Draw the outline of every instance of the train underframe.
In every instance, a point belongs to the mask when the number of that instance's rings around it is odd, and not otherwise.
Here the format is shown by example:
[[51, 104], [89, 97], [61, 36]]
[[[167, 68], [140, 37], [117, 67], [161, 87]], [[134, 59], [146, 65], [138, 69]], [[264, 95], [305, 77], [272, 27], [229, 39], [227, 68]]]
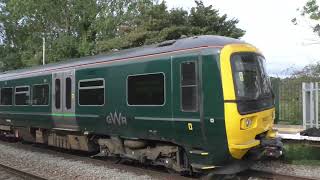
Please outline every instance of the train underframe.
[[94, 135], [85, 132], [81, 133], [77, 131], [71, 132], [73, 131], [54, 130], [34, 128], [16, 127], [0, 125], [0, 135], [8, 140], [18, 141], [22, 140], [27, 142], [43, 144], [64, 149], [89, 152], [95, 156], [116, 157], [123, 159], [123, 160], [138, 161], [144, 164], [148, 164], [152, 165], [161, 166], [171, 169], [179, 173], [190, 173], [196, 171], [191, 169], [187, 157], [182, 148], [176, 145], [159, 141], [142, 140], [134, 139], [125, 139], [118, 137], [113, 137], [102, 135]]
[[95, 135], [84, 132], [85, 133], [57, 130], [42, 129], [36, 128], [14, 127], [11, 126], [0, 125], [0, 136], [16, 141], [22, 140], [27, 142], [43, 144], [69, 150], [75, 150], [88, 152], [96, 154], [93, 156], [113, 157], [117, 157], [124, 160], [137, 161], [143, 164], [147, 164], [166, 167], [169, 170], [173, 170], [178, 173], [190, 175], [195, 172], [197, 173], [208, 174], [212, 173], [217, 174], [235, 174], [249, 168], [252, 160], [260, 159], [263, 157], [273, 157], [277, 158], [282, 155], [282, 144], [280, 139], [267, 139], [263, 137], [260, 137], [261, 145], [250, 150], [245, 158], [247, 160], [236, 160], [223, 167], [205, 171], [191, 166], [184, 149], [175, 144], [152, 140], [130, 139], [126, 139], [118, 137], [113, 137], [102, 135]]

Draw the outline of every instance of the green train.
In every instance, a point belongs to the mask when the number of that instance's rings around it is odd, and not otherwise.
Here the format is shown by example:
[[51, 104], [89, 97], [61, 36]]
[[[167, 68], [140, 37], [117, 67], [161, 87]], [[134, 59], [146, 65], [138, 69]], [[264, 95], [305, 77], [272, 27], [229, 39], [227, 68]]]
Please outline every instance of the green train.
[[281, 143], [276, 137], [276, 132], [272, 129], [275, 116], [274, 99], [269, 79], [264, 66], [265, 60], [262, 54], [254, 47], [242, 41], [226, 37], [206, 35], [167, 41], [154, 45], [114, 52], [110, 54], [83, 58], [26, 69], [5, 72], [0, 75], [0, 129], [2, 135], [10, 136], [28, 141], [66, 149], [96, 152], [101, 156], [114, 156], [150, 164], [165, 166], [178, 172], [210, 172], [230, 165], [252, 156], [259, 157], [263, 155], [277, 157], [281, 156]]

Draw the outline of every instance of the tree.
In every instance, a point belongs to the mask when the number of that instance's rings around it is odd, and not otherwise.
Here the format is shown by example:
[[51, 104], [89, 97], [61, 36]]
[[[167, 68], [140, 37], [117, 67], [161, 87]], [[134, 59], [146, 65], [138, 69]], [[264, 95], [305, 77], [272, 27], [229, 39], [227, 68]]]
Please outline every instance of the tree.
[[320, 12], [319, 5], [318, 5], [316, 0], [309, 0], [303, 8], [302, 15], [307, 16], [311, 19], [317, 21], [316, 25], [315, 25], [312, 27], [314, 32], [318, 34], [320, 37]]
[[4, 43], [1, 47], [0, 56], [3, 65], [1, 70], [13, 69], [41, 64], [42, 58], [42, 38], [45, 37], [46, 41], [46, 63], [61, 61], [66, 59], [92, 55], [111, 51], [115, 49], [124, 49], [179, 38], [183, 35], [190, 36], [205, 34], [212, 34], [228, 36], [238, 38], [244, 35], [244, 31], [236, 27], [238, 19], [228, 19], [226, 15], [220, 15], [218, 11], [211, 6], [206, 6], [200, 1], [196, 1], [196, 6], [192, 8], [190, 12], [180, 8], [168, 10], [165, 0], [159, 3], [155, 0], [54, 0], [44, 0], [40, 1], [36, 0], [0, 0], [0, 38], [4, 39]]
[[[302, 10], [299, 9], [297, 10], [301, 12], [301, 16], [305, 17], [313, 22], [311, 27], [314, 33], [316, 33], [320, 38], [320, 8], [317, 2], [317, 0], [308, 0], [304, 6], [303, 5]], [[312, 80], [319, 80], [320, 70], [320, 63], [316, 62], [315, 64], [310, 64], [306, 66], [301, 70], [299, 70], [293, 73], [292, 77], [296, 77], [302, 79], [306, 81], [311, 79]], [[295, 18], [291, 21], [296, 25], [298, 24], [297, 18]], [[319, 39], [312, 43], [319, 43], [320, 45], [320, 43]]]
[[[320, 38], [320, 10], [319, 6], [317, 2], [317, 0], [308, 0], [304, 6], [303, 7], [301, 11], [301, 15], [313, 21], [315, 23], [311, 27], [314, 33], [316, 33]], [[298, 23], [297, 18], [294, 18], [292, 21], [293, 23], [297, 25]], [[300, 9], [297, 10], [300, 11]]]
[[[165, 1], [163, 1], [158, 4], [150, 4], [138, 3], [137, 7], [138, 11], [133, 18], [134, 25], [124, 31], [121, 35], [114, 38], [100, 41], [97, 42], [97, 51], [100, 52], [109, 51], [113, 49], [120, 49], [133, 47], [160, 42], [167, 40], [177, 39], [184, 35], [188, 36], [203, 35], [221, 35], [235, 38], [239, 38], [244, 35], [245, 31], [236, 27], [238, 20], [234, 19], [228, 20], [226, 13], [220, 17], [219, 11], [215, 9], [211, 5], [206, 7], [202, 1], [196, 1], [196, 6], [192, 8], [190, 12], [187, 11], [180, 8], [168, 10]], [[120, 45], [119, 42], [123, 42]]]
[[320, 62], [315, 62], [317, 63], [307, 65], [303, 68], [300, 70], [296, 70], [296, 71], [292, 73], [291, 77], [307, 79], [319, 79], [320, 75]]

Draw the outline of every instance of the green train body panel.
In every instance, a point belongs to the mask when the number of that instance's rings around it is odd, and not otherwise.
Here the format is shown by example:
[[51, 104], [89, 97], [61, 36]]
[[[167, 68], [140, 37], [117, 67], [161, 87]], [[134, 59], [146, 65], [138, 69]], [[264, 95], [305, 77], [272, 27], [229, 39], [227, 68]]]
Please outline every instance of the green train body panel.
[[[76, 71], [76, 80], [104, 78], [106, 88], [105, 105], [100, 107], [94, 106], [84, 106], [76, 105], [77, 120], [82, 130], [102, 134], [119, 135], [125, 137], [160, 140], [176, 143], [190, 150], [195, 149], [202, 149], [205, 151], [215, 152], [206, 157], [208, 165], [213, 162], [218, 163], [224, 160], [228, 157], [228, 150], [224, 124], [223, 97], [221, 88], [220, 71], [218, 67], [218, 54], [213, 54], [214, 50], [211, 50], [209, 54], [203, 55], [199, 55], [200, 52], [176, 56], [172, 60], [172, 64], [173, 68], [171, 72], [171, 57], [163, 57], [156, 59], [148, 59], [138, 63], [110, 65], [105, 67], [84, 69]], [[127, 79], [130, 75], [154, 73], [159, 72], [165, 74], [165, 104], [162, 106], [129, 106], [127, 103]], [[202, 80], [205, 84], [202, 89], [203, 93], [203, 120], [200, 121], [200, 112], [181, 112], [180, 107], [180, 77], [173, 74], [180, 74], [179, 63], [187, 61], [194, 60], [201, 61]], [[126, 118], [127, 124], [107, 124], [107, 116], [121, 116]], [[188, 130], [188, 119], [199, 119], [199, 122], [192, 122], [193, 130]], [[203, 163], [204, 158], [198, 155], [194, 155], [193, 159], [197, 159]], [[216, 120], [214, 126], [209, 122], [212, 118]], [[173, 119], [186, 119], [186, 121], [176, 121]], [[166, 119], [164, 120], [155, 120], [157, 119]], [[149, 133], [151, 131], [157, 133]], [[93, 117], [95, 115], [100, 117]]]
[[[49, 129], [53, 127], [51, 117], [52, 117], [51, 112], [51, 97], [49, 97], [49, 106], [38, 106], [34, 105], [32, 106], [28, 105], [24, 106], [10, 106], [0, 105], [0, 109], [1, 115], [0, 123], [3, 124], [26, 127], [34, 127], [45, 128]], [[12, 87], [14, 93], [15, 87], [20, 86], [30, 86], [30, 101], [31, 99], [32, 86], [38, 84], [49, 84], [49, 94], [51, 94], [51, 75], [44, 75], [42, 76], [38, 76], [27, 78], [22, 78], [14, 80], [0, 81], [0, 88], [7, 87]], [[13, 98], [13, 104], [14, 102], [14, 96]], [[9, 123], [8, 120], [12, 120]]]

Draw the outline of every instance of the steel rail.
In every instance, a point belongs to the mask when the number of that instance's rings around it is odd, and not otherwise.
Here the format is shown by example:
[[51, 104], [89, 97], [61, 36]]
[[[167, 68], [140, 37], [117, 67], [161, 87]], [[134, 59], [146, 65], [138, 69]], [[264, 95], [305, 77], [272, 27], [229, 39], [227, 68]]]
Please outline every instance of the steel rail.
[[36, 180], [47, 180], [47, 179], [34, 174], [29, 173], [24, 171], [19, 170], [15, 168], [1, 164], [0, 165], [0, 169], [1, 169], [8, 172], [8, 173], [13, 174], [17, 176], [23, 178], [21, 179]]
[[318, 178], [313, 177], [309, 177], [299, 176], [283, 174], [284, 173], [270, 172], [263, 171], [248, 169], [250, 170], [247, 170], [238, 174], [238, 176], [243, 177], [255, 177], [267, 179], [282, 180], [317, 180]]

